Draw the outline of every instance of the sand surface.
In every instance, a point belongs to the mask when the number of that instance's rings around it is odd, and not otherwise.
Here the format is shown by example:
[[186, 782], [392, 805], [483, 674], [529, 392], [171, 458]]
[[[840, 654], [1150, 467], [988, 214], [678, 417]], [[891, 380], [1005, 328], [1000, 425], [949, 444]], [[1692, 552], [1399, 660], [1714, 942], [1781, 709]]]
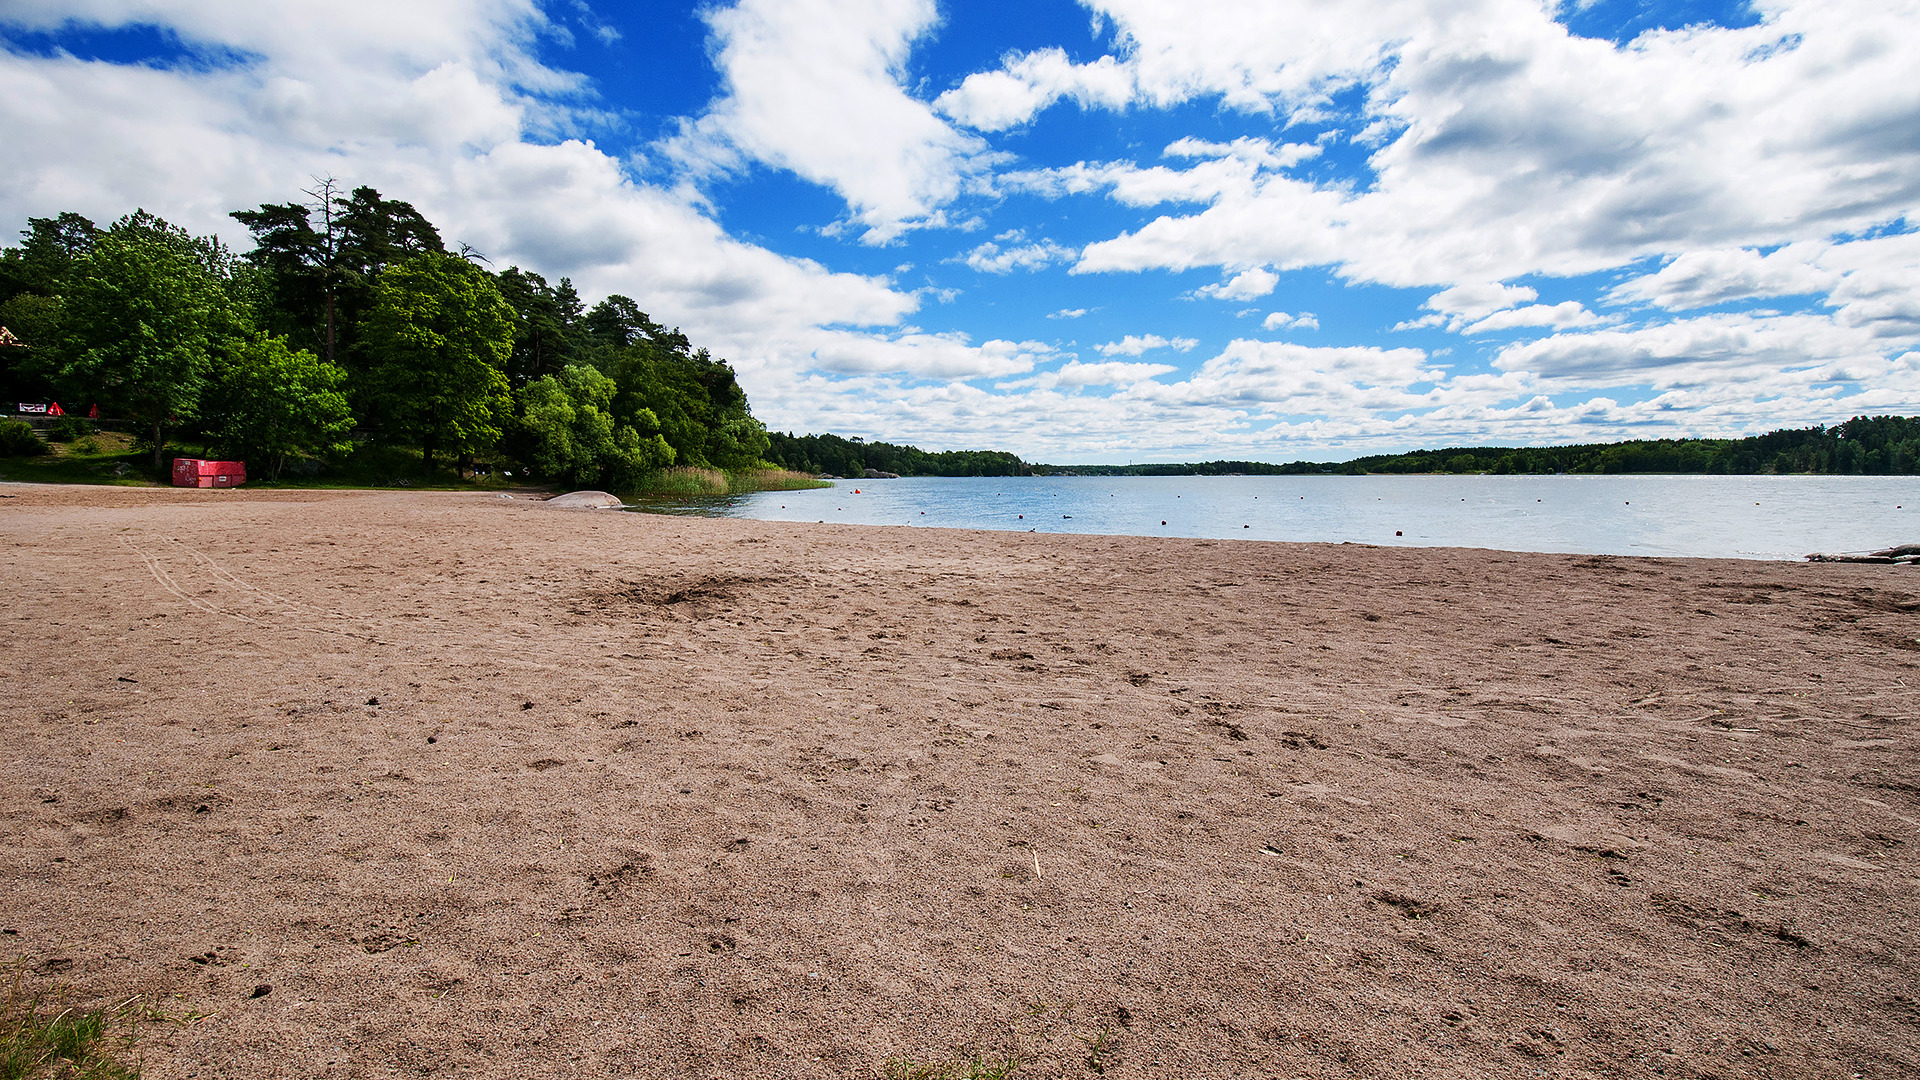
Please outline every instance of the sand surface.
[[1014, 1055], [1017, 1077], [1912, 1077], [1920, 1074], [1920, 572], [1901, 568], [836, 527], [570, 511], [478, 494], [230, 492], [0, 486], [4, 733], [0, 756], [0, 958], [99, 1001], [146, 994], [171, 1018], [142, 1026], [146, 1077], [850, 1077]]

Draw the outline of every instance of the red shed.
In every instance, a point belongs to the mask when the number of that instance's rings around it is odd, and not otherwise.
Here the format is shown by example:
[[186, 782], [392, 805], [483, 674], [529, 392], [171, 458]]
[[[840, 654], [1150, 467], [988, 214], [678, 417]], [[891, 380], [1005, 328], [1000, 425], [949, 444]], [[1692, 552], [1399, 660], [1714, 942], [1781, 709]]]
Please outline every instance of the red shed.
[[214, 461], [181, 457], [173, 460], [173, 487], [221, 488], [239, 486], [246, 481], [244, 462]]

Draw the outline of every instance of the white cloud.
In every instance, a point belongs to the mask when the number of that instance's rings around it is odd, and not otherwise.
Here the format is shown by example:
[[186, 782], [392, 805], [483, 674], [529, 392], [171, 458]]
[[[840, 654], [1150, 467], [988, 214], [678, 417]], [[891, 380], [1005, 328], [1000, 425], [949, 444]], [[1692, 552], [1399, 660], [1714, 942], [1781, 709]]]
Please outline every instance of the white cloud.
[[1050, 319], [1079, 319], [1088, 313], [1089, 309], [1085, 308], [1062, 308], [1045, 316]]
[[1566, 390], [1644, 385], [1660, 389], [1730, 388], [1745, 396], [1764, 396], [1837, 384], [1879, 382], [1894, 370], [1884, 340], [1863, 328], [1848, 326], [1824, 315], [1789, 315], [1715, 314], [1650, 327], [1555, 334], [1546, 338], [1507, 346], [1498, 352], [1493, 365], [1506, 372], [1524, 372]]
[[1124, 355], [1138, 356], [1152, 349], [1169, 348], [1182, 352], [1190, 351], [1199, 344], [1198, 339], [1177, 337], [1171, 339], [1152, 334], [1142, 336], [1127, 335], [1120, 341], [1107, 343], [1096, 346], [1096, 350], [1106, 356]]
[[1171, 365], [1146, 363], [1106, 362], [1087, 364], [1074, 359], [1054, 371], [1042, 372], [1027, 380], [997, 384], [996, 389], [1020, 389], [1035, 388], [1048, 391], [1059, 387], [1078, 388], [1101, 386], [1130, 386], [1179, 370]]
[[1605, 321], [1576, 301], [1567, 301], [1554, 305], [1531, 305], [1492, 313], [1465, 327], [1461, 332], [1468, 334], [1487, 333], [1518, 328], [1545, 327], [1560, 329], [1597, 325]]
[[1296, 314], [1277, 311], [1268, 314], [1262, 322], [1262, 329], [1269, 331], [1274, 331], [1288, 328], [1309, 330], [1317, 330], [1320, 326], [1318, 319], [1313, 313], [1303, 312]]
[[1685, 252], [1652, 274], [1632, 279], [1611, 290], [1608, 297], [1617, 302], [1644, 302], [1671, 310], [1699, 308], [1737, 300], [1826, 292], [1838, 283], [1839, 275], [1820, 271], [1807, 261], [1809, 254], [1802, 245], [1794, 245], [1765, 256], [1748, 249], [1707, 249]]
[[[1132, 105], [1216, 95], [1231, 108], [1311, 114], [1334, 88], [1361, 87], [1379, 139], [1371, 184], [1349, 188], [1298, 180], [1268, 166], [1224, 184], [1200, 170], [1168, 170], [1156, 180], [1163, 191], [1212, 192], [1205, 210], [1165, 218], [1083, 248], [1080, 272], [1262, 265], [1280, 269], [1326, 265], [1350, 280], [1410, 286], [1591, 273], [1653, 255], [1819, 239], [1920, 211], [1920, 144], [1900, 133], [1920, 129], [1920, 89], [1904, 73], [1920, 67], [1919, 4], [1904, 2], [1770, 3], [1757, 26], [1651, 32], [1626, 47], [1573, 36], [1530, 0], [1482, 0], [1444, 7], [1402, 0], [1344, 3], [1226, 2], [1202, 20], [1147, 0], [1101, 0], [1125, 38], [1138, 89]], [[1085, 166], [1080, 177], [1059, 176], [1060, 189], [1107, 183], [1122, 202], [1124, 166]]]
[[1870, 327], [1876, 336], [1905, 339], [1920, 332], [1920, 232], [1840, 242], [1811, 241], [1792, 244], [1765, 255], [1749, 249], [1720, 249], [1685, 253], [1654, 273], [1630, 280], [1610, 291], [1608, 299], [1618, 302], [1644, 302], [1673, 311], [1753, 299], [1800, 295], [1818, 295], [1824, 304], [1837, 309], [1837, 321], [1848, 326]]
[[1196, 295], [1224, 300], [1239, 301], [1254, 299], [1270, 294], [1279, 282], [1279, 276], [1258, 266], [1237, 274], [1228, 281], [1200, 287], [1195, 290]]
[[1059, 48], [1046, 48], [1011, 59], [1003, 71], [978, 73], [968, 76], [959, 87], [942, 94], [933, 104], [938, 111], [965, 125], [984, 131], [999, 131], [1025, 122], [1040, 110], [1064, 97], [1079, 101], [1083, 106], [1097, 105], [1115, 109], [1124, 107], [1134, 92], [1132, 74], [1112, 57], [1102, 57], [1090, 64], [1075, 66]]
[[954, 380], [1003, 377], [1026, 372], [1055, 353], [1051, 345], [1033, 341], [1016, 342], [996, 339], [974, 346], [962, 332], [930, 333], [912, 331], [889, 337], [846, 332], [824, 331], [812, 335], [811, 366], [820, 371], [844, 374], [904, 372], [918, 378]]
[[1078, 254], [1072, 249], [1045, 238], [1027, 243], [1023, 232], [1014, 230], [982, 243], [964, 254], [960, 260], [970, 268], [984, 273], [1005, 274], [1017, 270], [1034, 271], [1071, 260]]
[[782, 168], [834, 190], [846, 201], [867, 242], [883, 244], [911, 228], [946, 224], [941, 208], [959, 194], [964, 179], [985, 169], [993, 160], [983, 140], [953, 128], [903, 88], [910, 47], [938, 23], [933, 0], [742, 0], [731, 7], [708, 9], [704, 15], [713, 30], [716, 61], [727, 92], [667, 146], [670, 155], [698, 173], [728, 172], [751, 160]]
[[1455, 285], [1431, 296], [1422, 306], [1446, 315], [1468, 320], [1482, 318], [1492, 313], [1534, 300], [1538, 295], [1537, 290], [1524, 286], [1508, 286], [1493, 282]]

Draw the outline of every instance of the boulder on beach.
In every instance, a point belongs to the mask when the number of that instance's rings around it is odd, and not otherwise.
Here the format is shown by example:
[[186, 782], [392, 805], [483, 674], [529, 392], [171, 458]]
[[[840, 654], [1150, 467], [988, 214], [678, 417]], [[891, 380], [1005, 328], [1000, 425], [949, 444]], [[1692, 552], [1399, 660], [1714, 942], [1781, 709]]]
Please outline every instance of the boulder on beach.
[[546, 500], [545, 505], [556, 508], [571, 509], [622, 509], [625, 505], [615, 496], [607, 492], [594, 490], [585, 490], [566, 493]]

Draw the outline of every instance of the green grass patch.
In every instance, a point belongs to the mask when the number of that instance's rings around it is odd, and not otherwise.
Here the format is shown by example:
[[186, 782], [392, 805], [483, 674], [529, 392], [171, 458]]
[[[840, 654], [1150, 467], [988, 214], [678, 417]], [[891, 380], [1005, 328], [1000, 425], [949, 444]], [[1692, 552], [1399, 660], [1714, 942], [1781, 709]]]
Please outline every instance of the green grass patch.
[[150, 451], [136, 450], [133, 438], [122, 433], [99, 431], [65, 442], [45, 443], [43, 452], [25, 456], [0, 456], [0, 481], [72, 484], [106, 484], [126, 486], [148, 486], [165, 482], [167, 477], [153, 470]]
[[0, 1080], [137, 1080], [140, 1070], [126, 1060], [132, 1048], [134, 1015], [128, 1003], [117, 1008], [83, 1009], [64, 1005], [63, 994], [25, 993], [22, 977], [18, 971], [0, 1012]]

